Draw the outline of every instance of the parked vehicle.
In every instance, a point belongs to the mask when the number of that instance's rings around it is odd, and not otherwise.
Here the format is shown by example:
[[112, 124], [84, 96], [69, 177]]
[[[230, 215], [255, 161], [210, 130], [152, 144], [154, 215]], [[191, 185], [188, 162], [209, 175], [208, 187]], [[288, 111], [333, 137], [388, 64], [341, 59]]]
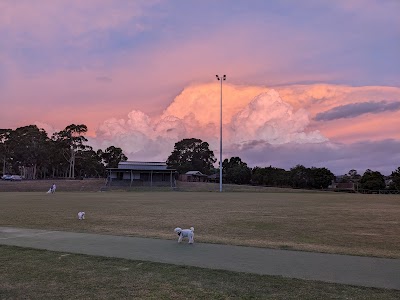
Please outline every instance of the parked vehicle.
[[12, 176], [13, 175], [9, 175], [5, 174], [7, 175], [3, 175], [1, 179], [4, 180], [11, 180]]
[[22, 179], [22, 177], [18, 175], [12, 175], [10, 180], [13, 181], [21, 181]]

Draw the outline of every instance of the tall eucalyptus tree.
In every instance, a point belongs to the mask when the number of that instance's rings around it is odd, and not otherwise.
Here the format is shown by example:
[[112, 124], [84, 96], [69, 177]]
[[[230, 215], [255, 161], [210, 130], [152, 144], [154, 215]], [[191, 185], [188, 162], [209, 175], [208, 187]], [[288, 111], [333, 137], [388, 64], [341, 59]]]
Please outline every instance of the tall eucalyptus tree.
[[75, 171], [76, 155], [78, 151], [86, 149], [88, 147], [84, 143], [88, 141], [84, 135], [87, 131], [87, 126], [83, 124], [78, 125], [72, 124], [61, 131], [54, 134], [52, 139], [55, 140], [60, 148], [61, 152], [63, 156], [68, 162], [68, 169], [66, 177], [71, 178], [75, 178]]
[[0, 129], [0, 158], [2, 162], [2, 167], [3, 175], [7, 173], [7, 167], [6, 163], [11, 159], [10, 152], [10, 148], [8, 144], [9, 142], [9, 136], [12, 131], [11, 129]]

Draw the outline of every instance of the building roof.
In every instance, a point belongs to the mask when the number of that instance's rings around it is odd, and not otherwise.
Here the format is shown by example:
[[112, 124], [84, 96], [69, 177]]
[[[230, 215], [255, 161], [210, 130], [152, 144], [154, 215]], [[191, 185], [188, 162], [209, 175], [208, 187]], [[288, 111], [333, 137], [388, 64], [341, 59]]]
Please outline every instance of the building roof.
[[[125, 162], [120, 162], [118, 165], [118, 169], [121, 170], [162, 170], [172, 170], [174, 169], [169, 169], [166, 163], [164, 162], [150, 162], [130, 161], [123, 161]], [[112, 169], [115, 170], [115, 168]]]
[[184, 174], [189, 175], [204, 176], [208, 176], [204, 174], [199, 171], [189, 171]]

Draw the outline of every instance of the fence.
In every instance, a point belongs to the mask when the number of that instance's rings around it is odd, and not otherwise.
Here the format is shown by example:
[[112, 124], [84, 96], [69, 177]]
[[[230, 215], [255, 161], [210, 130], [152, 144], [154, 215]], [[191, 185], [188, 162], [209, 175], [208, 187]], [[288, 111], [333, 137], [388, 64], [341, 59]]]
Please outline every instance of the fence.
[[359, 189], [356, 192], [364, 194], [400, 194], [400, 190], [373, 190]]

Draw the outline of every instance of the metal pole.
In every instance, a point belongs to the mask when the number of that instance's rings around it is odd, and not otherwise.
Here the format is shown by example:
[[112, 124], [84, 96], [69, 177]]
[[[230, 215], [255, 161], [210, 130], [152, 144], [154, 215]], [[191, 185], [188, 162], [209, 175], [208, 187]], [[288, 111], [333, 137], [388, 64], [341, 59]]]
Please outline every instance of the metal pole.
[[220, 79], [221, 85], [221, 90], [220, 107], [220, 192], [222, 192], [222, 84], [223, 78]]

